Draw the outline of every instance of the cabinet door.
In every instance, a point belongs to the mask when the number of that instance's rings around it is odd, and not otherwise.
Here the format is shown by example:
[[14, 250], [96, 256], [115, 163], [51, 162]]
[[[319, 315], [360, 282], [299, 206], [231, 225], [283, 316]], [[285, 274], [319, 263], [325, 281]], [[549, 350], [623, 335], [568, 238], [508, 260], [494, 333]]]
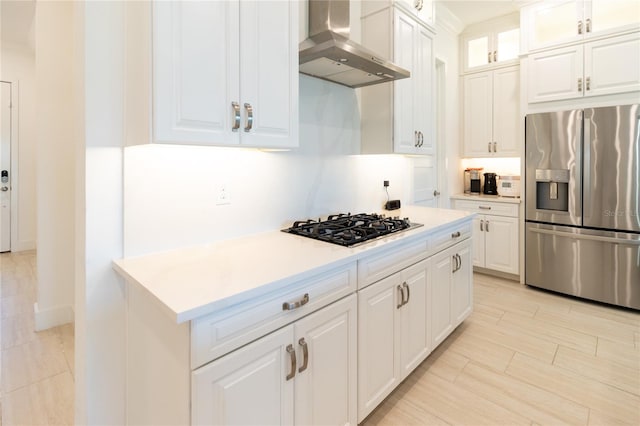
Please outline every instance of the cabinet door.
[[428, 355], [431, 347], [430, 336], [430, 322], [428, 316], [429, 309], [427, 305], [429, 297], [430, 267], [427, 259], [402, 271], [403, 285], [405, 303], [398, 311], [400, 315], [400, 371], [400, 376], [402, 380], [411, 373]]
[[493, 89], [492, 74], [490, 71], [464, 76], [464, 155], [470, 157], [484, 157], [492, 155], [493, 149], [492, 127], [493, 117], [492, 111], [493, 105], [492, 95]]
[[584, 72], [585, 82], [585, 95], [600, 95], [635, 91], [640, 89], [640, 34], [636, 33], [629, 35], [605, 39], [584, 44], [585, 54], [584, 58], [585, 68]]
[[473, 297], [472, 282], [471, 247], [471, 241], [467, 240], [455, 246], [455, 255], [457, 255], [457, 265], [452, 275], [451, 288], [451, 308], [452, 328], [457, 327], [463, 320], [469, 316], [472, 310], [472, 301]]
[[533, 103], [581, 97], [583, 93], [583, 46], [572, 46], [565, 48], [557, 49], [529, 56], [528, 77], [528, 102]]
[[525, 17], [524, 21], [526, 26], [526, 31], [523, 31], [527, 38], [528, 50], [533, 50], [545, 47], [549, 47], [557, 44], [578, 41], [582, 39], [585, 28], [583, 23], [581, 31], [578, 26], [583, 20], [583, 5], [582, 0], [557, 0], [555, 1], [545, 1], [523, 10]]
[[453, 328], [451, 318], [451, 284], [452, 268], [454, 264], [453, 256], [454, 254], [451, 249], [447, 249], [433, 256], [431, 260], [432, 266], [431, 296], [430, 301], [432, 330], [431, 334], [433, 343], [431, 347], [436, 348], [451, 332]]
[[434, 150], [435, 129], [433, 125], [434, 109], [433, 82], [434, 67], [433, 48], [433, 41], [431, 32], [424, 27], [420, 25], [417, 30], [417, 43], [416, 60], [418, 72], [414, 77], [415, 90], [413, 94], [415, 108], [413, 113], [416, 130], [421, 132], [418, 149], [414, 152], [424, 154], [431, 154]]
[[586, 19], [590, 19], [589, 26], [589, 34], [598, 36], [610, 33], [631, 30], [636, 30], [640, 29], [640, 2], [637, 0], [587, 0], [585, 6]]
[[[242, 145], [266, 147], [286, 147], [298, 145], [298, 30], [297, 26], [298, 14], [298, 2], [268, 1], [240, 1], [240, 99], [243, 119], [240, 128]], [[223, 63], [220, 59], [225, 57], [218, 55], [213, 60]]]
[[401, 298], [398, 287], [402, 288], [399, 274], [395, 274], [358, 292], [358, 423], [362, 422], [367, 415], [395, 388], [400, 381], [399, 360], [399, 346], [396, 340], [399, 335], [398, 311]]
[[515, 274], [519, 274], [519, 227], [517, 218], [494, 216], [485, 216], [485, 228], [485, 267], [491, 269], [507, 273]]
[[153, 2], [153, 136], [155, 142], [210, 144], [219, 145], [239, 143], [238, 132], [233, 132], [233, 111], [232, 102], [239, 102], [238, 2], [185, 2], [174, 1], [170, 2]]
[[472, 260], [473, 266], [484, 267], [485, 265], [485, 237], [484, 228], [485, 216], [479, 215], [474, 218], [472, 224], [472, 232], [473, 236], [472, 249]]
[[[357, 296], [353, 294], [295, 323], [295, 341], [298, 352], [298, 372], [295, 379], [295, 425], [357, 425]], [[304, 366], [305, 358], [307, 362], [306, 369]]]
[[394, 17], [394, 62], [411, 72], [411, 77], [393, 82], [394, 88], [394, 152], [399, 153], [414, 153], [417, 146], [417, 129], [414, 122], [414, 111], [416, 107], [415, 102], [416, 80], [419, 76], [419, 68], [416, 62], [418, 46], [417, 42], [418, 38], [417, 33], [418, 26], [412, 17], [396, 10]]
[[495, 143], [495, 152], [501, 156], [519, 156], [518, 143], [521, 138], [519, 129], [521, 121], [519, 111], [520, 88], [519, 67], [512, 67], [493, 71], [493, 140]]
[[464, 66], [464, 71], [468, 70], [489, 65], [489, 64], [493, 58], [490, 50], [492, 49], [491, 40], [491, 34], [487, 33], [485, 34], [467, 36], [463, 38]]
[[286, 348], [294, 340], [293, 326], [289, 326], [264, 337], [203, 367], [192, 372], [192, 425], [248, 424], [272, 425], [293, 424], [294, 404], [294, 380], [285, 379], [291, 370], [291, 358]]

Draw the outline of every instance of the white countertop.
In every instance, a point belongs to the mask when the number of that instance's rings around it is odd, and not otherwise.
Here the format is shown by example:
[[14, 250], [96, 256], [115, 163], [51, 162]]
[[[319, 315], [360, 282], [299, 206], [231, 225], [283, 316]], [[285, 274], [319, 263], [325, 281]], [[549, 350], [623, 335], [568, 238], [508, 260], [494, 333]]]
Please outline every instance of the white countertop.
[[389, 216], [407, 217], [413, 222], [425, 225], [350, 248], [285, 233], [278, 230], [201, 246], [117, 260], [113, 262], [115, 270], [127, 279], [130, 284], [138, 285], [158, 300], [178, 324], [262, 295], [300, 280], [363, 257], [383, 248], [390, 248], [444, 226], [457, 224], [470, 220], [474, 213], [452, 210], [407, 206], [401, 209], [385, 213]]
[[471, 194], [461, 193], [450, 196], [451, 199], [465, 200], [491, 202], [495, 202], [515, 204], [521, 204], [521, 198], [505, 197], [498, 195]]

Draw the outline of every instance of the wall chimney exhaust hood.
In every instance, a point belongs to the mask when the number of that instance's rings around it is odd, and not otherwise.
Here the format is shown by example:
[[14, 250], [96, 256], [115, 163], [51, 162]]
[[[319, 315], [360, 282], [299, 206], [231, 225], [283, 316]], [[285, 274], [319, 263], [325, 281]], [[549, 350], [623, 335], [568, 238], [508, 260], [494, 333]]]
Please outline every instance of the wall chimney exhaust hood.
[[349, 0], [309, 0], [309, 39], [300, 43], [299, 60], [299, 71], [304, 74], [330, 81], [352, 88], [362, 87], [410, 77], [410, 72], [384, 59], [380, 58], [374, 53], [349, 39], [350, 31], [350, 23]]

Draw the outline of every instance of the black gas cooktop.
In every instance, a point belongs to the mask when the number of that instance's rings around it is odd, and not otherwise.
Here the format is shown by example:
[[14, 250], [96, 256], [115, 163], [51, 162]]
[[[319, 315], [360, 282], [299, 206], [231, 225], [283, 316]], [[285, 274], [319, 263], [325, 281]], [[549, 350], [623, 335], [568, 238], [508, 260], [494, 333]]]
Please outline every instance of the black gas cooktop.
[[410, 222], [408, 218], [389, 217], [379, 214], [354, 214], [332, 214], [325, 220], [315, 220], [297, 221], [290, 227], [281, 231], [345, 246], [351, 246], [393, 233], [417, 227], [423, 225]]

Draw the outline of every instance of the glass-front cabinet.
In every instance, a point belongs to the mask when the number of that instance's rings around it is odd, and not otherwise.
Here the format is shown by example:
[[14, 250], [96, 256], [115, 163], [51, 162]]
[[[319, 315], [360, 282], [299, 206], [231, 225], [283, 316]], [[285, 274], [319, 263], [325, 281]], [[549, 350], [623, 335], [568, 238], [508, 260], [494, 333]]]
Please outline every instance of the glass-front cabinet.
[[461, 37], [462, 43], [463, 60], [462, 64], [463, 68], [462, 72], [469, 72], [478, 71], [484, 68], [493, 67], [503, 65], [511, 65], [517, 63], [520, 47], [520, 34], [518, 18], [517, 14], [508, 16], [505, 20], [502, 18], [490, 25], [486, 23], [470, 26]]

